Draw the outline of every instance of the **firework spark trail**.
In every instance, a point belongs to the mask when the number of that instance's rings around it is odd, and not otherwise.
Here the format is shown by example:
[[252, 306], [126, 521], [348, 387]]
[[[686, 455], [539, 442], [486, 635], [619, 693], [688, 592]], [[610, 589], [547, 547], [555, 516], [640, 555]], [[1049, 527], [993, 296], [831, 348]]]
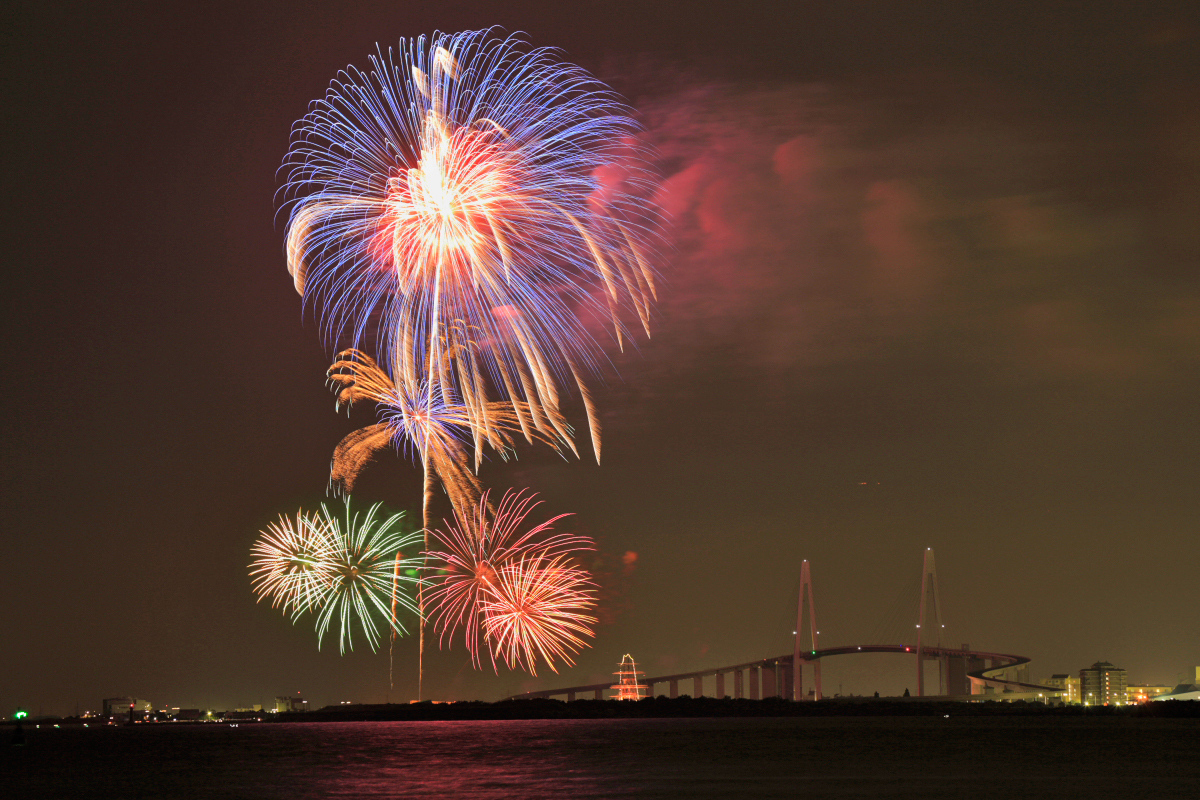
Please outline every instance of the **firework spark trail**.
[[285, 614], [289, 612], [294, 620], [304, 613], [320, 606], [327, 590], [333, 579], [332, 560], [337, 547], [326, 526], [313, 524], [313, 519], [302, 511], [297, 511], [294, 519], [281, 515], [278, 522], [270, 524], [251, 548], [252, 561], [250, 565], [253, 590], [258, 596], [258, 602], [270, 597], [272, 607], [282, 607]]
[[[619, 346], [630, 335], [621, 319], [630, 307], [647, 332], [655, 285], [649, 257], [657, 240], [657, 218], [647, 202], [653, 180], [636, 156], [639, 128], [612, 92], [581, 69], [558, 60], [550, 49], [527, 50], [518, 38], [496, 39], [489, 30], [402, 41], [397, 51], [376, 51], [369, 73], [349, 67], [296, 126], [288, 159], [288, 264], [298, 289], [319, 312], [327, 341], [364, 345], [372, 338], [397, 384], [453, 394], [481, 420], [491, 391], [513, 401], [522, 431], [569, 439], [561, 425], [558, 383], [568, 375], [583, 393], [596, 454], [599, 459], [599, 426], [581, 373], [595, 369], [601, 351], [581, 320], [581, 312], [609, 318]], [[599, 169], [619, 161], [627, 179], [600, 192]]]
[[562, 555], [551, 557], [542, 551], [502, 566], [483, 598], [484, 629], [494, 660], [498, 654], [510, 669], [523, 668], [535, 676], [539, 657], [557, 674], [556, 658], [570, 666], [574, 666], [573, 655], [587, 645], [582, 636], [595, 636], [591, 628], [597, 618], [587, 613], [596, 606], [594, 583], [587, 572]]
[[[439, 643], [452, 642], [460, 628], [474, 666], [480, 667], [480, 646], [486, 646], [494, 666], [496, 661], [495, 639], [486, 632], [488, 602], [496, 603], [500, 572], [508, 565], [525, 562], [533, 564], [549, 559], [565, 559], [575, 551], [593, 549], [593, 542], [585, 537], [553, 532], [553, 524], [568, 515], [559, 515], [522, 531], [526, 517], [539, 505], [534, 494], [508, 491], [492, 511], [486, 492], [469, 513], [456, 513], [455, 524], [431, 532], [440, 550], [426, 552], [434, 564], [428, 569], [430, 589], [425, 593], [429, 617], [439, 635]], [[538, 589], [548, 601], [548, 585]], [[518, 596], [509, 592], [508, 599]]]

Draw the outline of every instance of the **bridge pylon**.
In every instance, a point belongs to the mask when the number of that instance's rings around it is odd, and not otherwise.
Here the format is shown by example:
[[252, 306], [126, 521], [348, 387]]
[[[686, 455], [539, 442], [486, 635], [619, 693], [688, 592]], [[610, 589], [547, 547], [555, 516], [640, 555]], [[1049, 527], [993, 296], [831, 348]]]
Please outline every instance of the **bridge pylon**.
[[[938, 589], [934, 551], [928, 547], [924, 554], [922, 573], [920, 606], [917, 628], [917, 673], [918, 697], [924, 697], [924, 663], [926, 659], [922, 646], [927, 645], [941, 648], [941, 632], [945, 625], [941, 623], [940, 606], [940, 593]], [[946, 694], [947, 667], [946, 658], [936, 657], [939, 663], [939, 688], [941, 694]], [[932, 618], [932, 630], [927, 624], [927, 601], [931, 594], [933, 599]]]
[[[798, 595], [797, 615], [792, 666], [793, 671], [792, 688], [792, 699], [797, 701], [805, 699], [802, 680], [802, 668], [804, 663], [812, 663], [814, 678], [814, 698], [819, 701], [822, 697], [821, 682], [821, 668], [819, 659], [806, 659], [803, 654], [814, 653], [818, 650], [818, 631], [816, 627], [811, 575], [809, 562], [805, 559], [802, 563], [801, 583]], [[808, 645], [802, 643], [806, 630], [810, 641]], [[805, 616], [807, 610], [807, 627]]]

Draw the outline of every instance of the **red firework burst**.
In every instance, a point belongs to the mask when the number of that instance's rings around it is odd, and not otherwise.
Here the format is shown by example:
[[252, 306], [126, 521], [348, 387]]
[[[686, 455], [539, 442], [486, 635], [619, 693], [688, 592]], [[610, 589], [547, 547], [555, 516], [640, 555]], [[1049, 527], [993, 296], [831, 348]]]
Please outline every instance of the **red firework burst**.
[[597, 620], [587, 612], [595, 607], [594, 585], [588, 573], [564, 556], [550, 557], [539, 554], [506, 565], [497, 573], [497, 579], [483, 602], [484, 630], [494, 660], [498, 655], [510, 669], [523, 668], [535, 676], [538, 659], [542, 659], [556, 673], [555, 658], [573, 666], [572, 656], [587, 645], [580, 636], [595, 636], [591, 627]]
[[[521, 574], [535, 568], [568, 569], [567, 557], [575, 551], [593, 549], [593, 542], [585, 537], [553, 532], [553, 524], [569, 514], [559, 515], [521, 532], [526, 518], [539, 504], [535, 493], [515, 492], [507, 491], [496, 508], [490, 508], [488, 492], [483, 495], [476, 506], [467, 512], [455, 511], [455, 524], [430, 532], [441, 549], [428, 551], [430, 577], [425, 595], [426, 607], [439, 636], [439, 642], [451, 642], [461, 627], [474, 667], [480, 667], [480, 644], [486, 644], [494, 667], [496, 663], [496, 643], [489, 629], [490, 608], [498, 609], [517, 598], [513, 591], [530, 580], [515, 574], [505, 578], [505, 569], [518, 564]], [[554, 583], [547, 575], [535, 586], [539, 597], [548, 599]], [[568, 583], [564, 585], [564, 601], [575, 602]], [[570, 566], [590, 584], [590, 577], [582, 568]]]

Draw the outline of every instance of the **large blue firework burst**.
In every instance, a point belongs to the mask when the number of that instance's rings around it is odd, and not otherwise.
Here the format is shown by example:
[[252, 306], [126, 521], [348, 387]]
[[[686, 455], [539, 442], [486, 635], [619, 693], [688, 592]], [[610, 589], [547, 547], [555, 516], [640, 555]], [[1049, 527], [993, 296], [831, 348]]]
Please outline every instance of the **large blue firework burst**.
[[583, 394], [598, 456], [598, 425], [581, 374], [595, 369], [601, 357], [590, 319], [604, 320], [619, 344], [629, 337], [627, 322], [635, 319], [648, 331], [656, 278], [652, 264], [658, 220], [648, 200], [653, 184], [636, 123], [613, 92], [579, 67], [563, 62], [554, 50], [529, 48], [523, 40], [486, 30], [418, 37], [371, 56], [369, 70], [347, 67], [296, 125], [285, 165], [288, 263], [298, 289], [318, 315], [328, 344], [373, 349], [398, 385], [449, 388], [481, 414], [489, 396], [524, 402], [532, 424], [545, 431], [539, 412], [558, 415], [559, 386], [569, 377]]

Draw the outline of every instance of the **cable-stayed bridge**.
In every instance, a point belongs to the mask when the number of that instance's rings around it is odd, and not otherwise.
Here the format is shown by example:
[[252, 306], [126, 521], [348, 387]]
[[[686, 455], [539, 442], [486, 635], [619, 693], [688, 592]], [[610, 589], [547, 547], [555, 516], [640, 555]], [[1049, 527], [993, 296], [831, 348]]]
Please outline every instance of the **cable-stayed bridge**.
[[[822, 700], [821, 663], [825, 658], [873, 653], [912, 654], [917, 672], [917, 698], [948, 700], [1044, 700], [1061, 695], [1062, 691], [1018, 680], [1018, 668], [1031, 661], [1027, 657], [970, 649], [966, 644], [957, 649], [942, 646], [942, 622], [934, 552], [928, 548], [924, 554], [915, 644], [867, 644], [820, 648], [809, 561], [802, 562], [793, 653], [744, 663], [684, 673], [642, 678], [649, 697], [655, 695], [655, 686], [663, 687], [670, 698], [678, 697], [680, 684], [693, 697], [707, 696], [757, 699], [779, 697], [795, 700]], [[590, 696], [600, 700], [614, 686], [604, 683], [528, 692], [508, 699], [565, 697], [568, 701]], [[925, 683], [926, 664], [932, 660], [938, 663], [938, 691], [927, 693]], [[809, 672], [812, 688], [810, 693], [804, 692], [804, 673]]]

